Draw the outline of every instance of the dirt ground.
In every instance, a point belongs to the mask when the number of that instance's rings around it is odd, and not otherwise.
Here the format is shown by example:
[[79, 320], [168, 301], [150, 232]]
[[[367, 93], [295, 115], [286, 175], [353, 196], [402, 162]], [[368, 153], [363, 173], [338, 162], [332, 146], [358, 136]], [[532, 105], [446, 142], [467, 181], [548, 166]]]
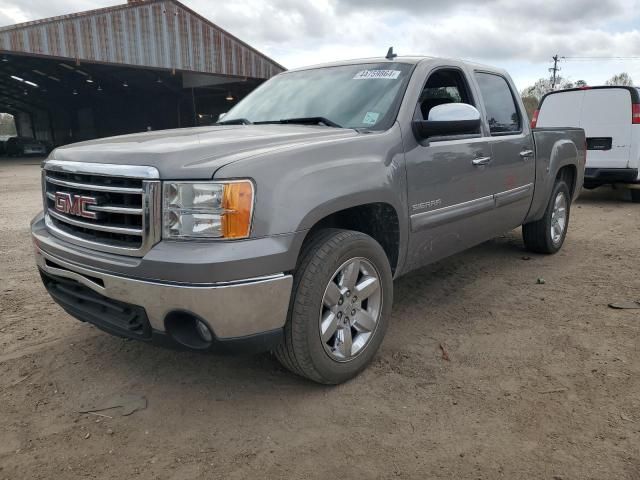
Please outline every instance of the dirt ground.
[[[624, 198], [625, 192], [607, 189], [585, 192], [572, 211], [570, 231], [564, 249], [553, 257], [525, 253], [518, 230], [396, 281], [393, 318], [381, 350], [368, 370], [350, 383], [333, 388], [317, 386], [287, 373], [270, 355], [237, 358], [178, 353], [115, 338], [70, 318], [46, 296], [33, 263], [28, 221], [41, 209], [38, 160], [0, 161], [0, 364], [0, 479], [104, 478], [179, 479], [206, 478], [306, 478], [639, 479], [640, 471], [640, 310], [612, 310], [607, 303], [640, 299], [640, 207]], [[79, 412], [122, 393], [146, 397], [147, 408], [124, 417], [118, 409], [88, 415]], [[450, 358], [445, 361], [441, 344]]]

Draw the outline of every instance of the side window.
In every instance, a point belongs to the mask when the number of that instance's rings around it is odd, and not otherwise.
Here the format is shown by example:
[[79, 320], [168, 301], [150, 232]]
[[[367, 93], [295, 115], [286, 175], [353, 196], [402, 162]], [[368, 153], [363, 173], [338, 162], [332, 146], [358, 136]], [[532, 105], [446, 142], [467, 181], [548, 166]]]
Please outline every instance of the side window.
[[435, 72], [430, 76], [420, 96], [419, 103], [420, 111], [424, 120], [428, 120], [430, 110], [435, 106], [447, 103], [465, 103], [473, 105], [465, 79], [460, 71], [451, 69], [451, 70], [442, 69]]
[[519, 132], [521, 129], [521, 120], [510, 88], [506, 80], [502, 77], [498, 75], [485, 73], [476, 73], [476, 77], [484, 102], [489, 127], [492, 134], [499, 133], [506, 133]]

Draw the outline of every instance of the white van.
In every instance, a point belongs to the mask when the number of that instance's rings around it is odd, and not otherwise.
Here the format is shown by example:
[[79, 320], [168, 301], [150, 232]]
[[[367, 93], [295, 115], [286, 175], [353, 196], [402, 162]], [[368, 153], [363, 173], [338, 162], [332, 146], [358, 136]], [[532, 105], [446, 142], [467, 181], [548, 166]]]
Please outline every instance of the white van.
[[583, 128], [586, 133], [588, 149], [584, 184], [585, 188], [593, 188], [606, 184], [623, 185], [631, 189], [632, 201], [640, 203], [640, 89], [634, 87], [614, 86], [584, 87], [551, 92], [544, 96], [532, 120], [532, 127], [536, 128], [568, 126]]

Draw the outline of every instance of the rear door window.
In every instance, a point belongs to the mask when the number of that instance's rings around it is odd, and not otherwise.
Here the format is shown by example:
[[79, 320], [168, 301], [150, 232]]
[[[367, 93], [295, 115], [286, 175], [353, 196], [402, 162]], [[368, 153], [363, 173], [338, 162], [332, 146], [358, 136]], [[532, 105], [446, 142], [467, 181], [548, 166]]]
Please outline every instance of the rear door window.
[[491, 134], [504, 134], [517, 133], [521, 131], [521, 119], [511, 89], [504, 77], [494, 74], [476, 72], [476, 77], [484, 103], [487, 119]]

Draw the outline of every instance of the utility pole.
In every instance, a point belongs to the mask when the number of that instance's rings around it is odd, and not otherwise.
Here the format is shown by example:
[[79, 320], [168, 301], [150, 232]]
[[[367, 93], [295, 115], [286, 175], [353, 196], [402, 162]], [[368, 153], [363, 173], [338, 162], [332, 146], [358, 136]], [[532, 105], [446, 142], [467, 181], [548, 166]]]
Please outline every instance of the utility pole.
[[558, 66], [559, 58], [558, 54], [557, 54], [552, 57], [554, 63], [553, 67], [548, 70], [552, 73], [552, 87], [551, 85], [552, 90], [554, 90], [557, 79], [557, 73], [560, 69]]

